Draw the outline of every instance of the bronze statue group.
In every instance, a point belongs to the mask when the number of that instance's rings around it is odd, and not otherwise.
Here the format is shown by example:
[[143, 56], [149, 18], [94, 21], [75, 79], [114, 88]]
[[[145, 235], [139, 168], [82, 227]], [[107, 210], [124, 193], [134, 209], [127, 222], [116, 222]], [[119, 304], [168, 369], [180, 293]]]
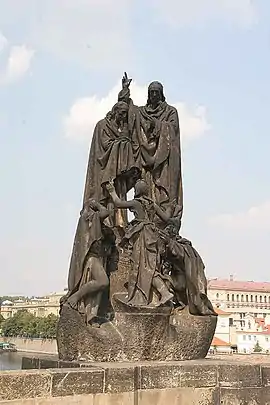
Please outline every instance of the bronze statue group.
[[[103, 319], [105, 315], [103, 297], [110, 287], [109, 279], [111, 271], [115, 270], [122, 255], [129, 255], [131, 264], [128, 279], [123, 281], [123, 287], [127, 285], [125, 305], [136, 306], [158, 306], [169, 305], [181, 309], [188, 305], [190, 313], [194, 315], [216, 315], [207, 295], [207, 283], [202, 259], [190, 242], [179, 235], [183, 208], [183, 198], [181, 168], [180, 130], [177, 110], [166, 102], [161, 82], [152, 82], [148, 88], [148, 97], [146, 105], [141, 107], [135, 106], [130, 96], [130, 81], [125, 72], [122, 82], [122, 89], [118, 96], [118, 101], [105, 118], [98, 122], [95, 128], [91, 145], [84, 192], [83, 205], [76, 232], [70, 265], [68, 283], [68, 293], [62, 300], [62, 305], [68, 305], [81, 313], [88, 325], [97, 324], [103, 307]], [[134, 199], [127, 200], [127, 193], [134, 189]], [[129, 223], [127, 211], [133, 212], [134, 217]]]

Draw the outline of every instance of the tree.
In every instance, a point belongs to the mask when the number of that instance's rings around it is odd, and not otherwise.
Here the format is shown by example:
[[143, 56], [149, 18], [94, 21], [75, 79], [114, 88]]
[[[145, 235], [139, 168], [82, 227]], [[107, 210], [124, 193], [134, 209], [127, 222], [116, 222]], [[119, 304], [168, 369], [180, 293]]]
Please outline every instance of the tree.
[[1, 326], [5, 320], [3, 316], [0, 314], [0, 329], [1, 327]]
[[5, 320], [2, 324], [2, 335], [12, 337], [19, 336], [27, 338], [55, 338], [56, 334], [56, 326], [58, 321], [58, 317], [52, 314], [51, 314], [46, 317], [37, 317], [27, 311], [23, 310], [24, 311], [19, 311], [12, 317]]
[[263, 349], [262, 348], [259, 344], [259, 342], [257, 341], [254, 347], [254, 352], [258, 352], [256, 353], [262, 352]]
[[58, 317], [57, 316], [53, 314], [49, 314], [47, 317], [41, 318], [39, 319], [41, 320], [40, 325], [40, 333], [41, 337], [46, 338], [55, 338], [56, 336], [56, 330], [58, 319]]

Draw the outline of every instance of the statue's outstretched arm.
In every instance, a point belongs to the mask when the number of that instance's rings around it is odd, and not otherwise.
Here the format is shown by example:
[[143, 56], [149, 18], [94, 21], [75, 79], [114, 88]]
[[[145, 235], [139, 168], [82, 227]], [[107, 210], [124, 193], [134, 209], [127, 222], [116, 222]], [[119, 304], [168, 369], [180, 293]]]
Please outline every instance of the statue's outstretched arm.
[[130, 97], [130, 91], [129, 87], [132, 80], [133, 79], [129, 79], [126, 72], [125, 71], [122, 80], [122, 90], [119, 92], [118, 97], [118, 101], [123, 101], [127, 103], [129, 103]]
[[108, 182], [110, 183], [107, 183], [106, 187], [109, 193], [116, 208], [121, 208], [132, 209], [134, 206], [134, 201], [132, 200], [128, 201], [124, 200], [121, 200], [118, 196], [115, 190], [115, 188], [113, 182]]

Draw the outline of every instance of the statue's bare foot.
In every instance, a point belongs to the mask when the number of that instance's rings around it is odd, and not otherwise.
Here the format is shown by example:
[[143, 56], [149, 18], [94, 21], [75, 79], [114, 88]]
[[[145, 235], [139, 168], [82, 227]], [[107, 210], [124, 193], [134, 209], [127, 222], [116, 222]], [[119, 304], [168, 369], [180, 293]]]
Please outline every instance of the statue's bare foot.
[[159, 306], [167, 304], [167, 303], [173, 299], [174, 295], [172, 293], [168, 292], [169, 293], [164, 294], [161, 298], [159, 302]]
[[67, 301], [67, 302], [72, 309], [76, 309], [77, 307], [78, 301], [75, 295], [75, 294], [71, 296]]

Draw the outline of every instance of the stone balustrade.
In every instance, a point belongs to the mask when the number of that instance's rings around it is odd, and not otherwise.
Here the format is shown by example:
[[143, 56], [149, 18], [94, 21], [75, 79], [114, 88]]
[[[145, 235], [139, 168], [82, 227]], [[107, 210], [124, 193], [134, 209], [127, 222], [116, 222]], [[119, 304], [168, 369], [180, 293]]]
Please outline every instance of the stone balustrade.
[[0, 372], [0, 405], [76, 405], [173, 405], [177, 404], [186, 405], [265, 405], [270, 403], [270, 364], [261, 364], [257, 362], [238, 362], [207, 359], [198, 361], [169, 362], [121, 363], [68, 363], [50, 359], [46, 360], [32, 359], [24, 359], [23, 367], [39, 367], [39, 369], [31, 369], [19, 371], [8, 371]]

